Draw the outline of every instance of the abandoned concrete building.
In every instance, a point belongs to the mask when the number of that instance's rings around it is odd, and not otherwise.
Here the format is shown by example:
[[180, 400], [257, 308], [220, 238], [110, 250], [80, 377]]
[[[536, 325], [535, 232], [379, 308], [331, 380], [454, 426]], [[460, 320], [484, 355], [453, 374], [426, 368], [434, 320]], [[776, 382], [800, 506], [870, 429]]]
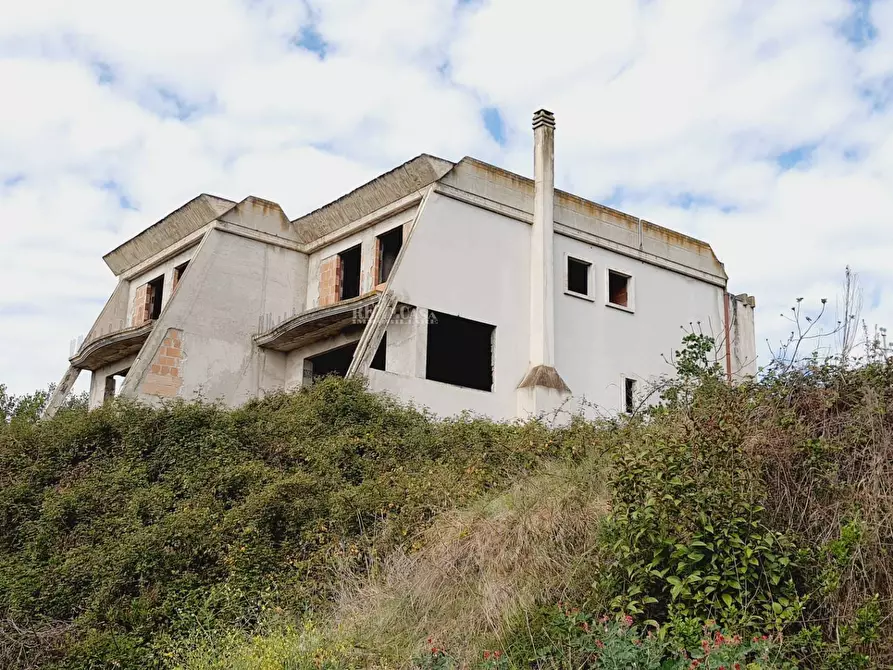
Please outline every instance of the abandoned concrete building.
[[95, 407], [117, 393], [151, 402], [199, 396], [234, 406], [271, 391], [306, 384], [322, 374], [365, 375], [370, 387], [448, 416], [467, 410], [500, 419], [585, 407], [611, 412], [630, 411], [643, 397], [649, 382], [673, 371], [666, 359], [680, 344], [684, 327], [698, 323], [717, 338], [720, 360], [729, 380], [757, 372], [752, 297], [728, 293], [726, 272], [708, 244], [554, 188], [554, 116], [543, 109], [534, 115], [534, 176], [531, 180], [468, 157], [455, 163], [428, 155], [419, 156], [313, 212], [291, 221], [277, 204], [251, 196], [238, 203], [203, 193], [106, 255], [104, 260], [119, 282], [81, 345], [77, 348], [46, 412], [54, 413], [83, 370], [91, 371], [90, 404]]

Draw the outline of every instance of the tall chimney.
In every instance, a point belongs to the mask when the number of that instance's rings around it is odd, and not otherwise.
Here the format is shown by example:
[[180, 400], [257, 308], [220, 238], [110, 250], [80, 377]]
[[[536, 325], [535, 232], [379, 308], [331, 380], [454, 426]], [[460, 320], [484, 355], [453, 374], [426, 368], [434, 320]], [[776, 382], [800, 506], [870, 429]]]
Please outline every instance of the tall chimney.
[[534, 141], [534, 176], [535, 188], [530, 260], [530, 358], [528, 371], [518, 388], [519, 414], [541, 414], [558, 408], [571, 392], [555, 368], [554, 317], [554, 270], [553, 241], [554, 207], [554, 137], [555, 121], [552, 112], [542, 109], [535, 113], [533, 119]]
[[534, 174], [535, 188], [530, 268], [531, 291], [530, 296], [530, 348], [531, 366], [543, 365], [554, 366], [554, 305], [553, 238], [554, 200], [554, 141], [555, 121], [552, 112], [542, 109], [533, 115], [534, 145]]

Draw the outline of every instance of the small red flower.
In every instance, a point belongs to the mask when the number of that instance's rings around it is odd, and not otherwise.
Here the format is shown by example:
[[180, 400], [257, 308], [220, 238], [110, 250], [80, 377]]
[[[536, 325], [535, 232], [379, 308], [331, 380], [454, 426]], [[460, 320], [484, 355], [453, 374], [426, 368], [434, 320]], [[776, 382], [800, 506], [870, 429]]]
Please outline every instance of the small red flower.
[[490, 652], [488, 651], [484, 651], [483, 653], [483, 657], [485, 661], [490, 659]]
[[626, 615], [623, 620], [624, 624], [628, 627], [632, 625], [633, 623], [633, 619], [630, 615]]
[[600, 640], [596, 640], [596, 646], [600, 648], [604, 648], [605, 647], [604, 643]]
[[734, 670], [741, 670], [741, 668], [740, 663], [735, 663], [734, 668]]
[[497, 659], [498, 660], [501, 656], [502, 655], [502, 651], [498, 650], [496, 650], [493, 654], [496, 660]]

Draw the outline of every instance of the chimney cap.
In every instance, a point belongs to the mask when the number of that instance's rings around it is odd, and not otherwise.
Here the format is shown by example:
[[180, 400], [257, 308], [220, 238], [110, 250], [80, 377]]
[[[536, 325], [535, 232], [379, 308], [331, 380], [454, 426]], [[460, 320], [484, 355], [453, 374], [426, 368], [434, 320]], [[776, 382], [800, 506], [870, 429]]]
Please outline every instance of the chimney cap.
[[554, 129], [555, 127], [555, 118], [552, 112], [545, 109], [540, 109], [533, 114], [533, 128], [534, 130], [541, 126], [545, 126]]

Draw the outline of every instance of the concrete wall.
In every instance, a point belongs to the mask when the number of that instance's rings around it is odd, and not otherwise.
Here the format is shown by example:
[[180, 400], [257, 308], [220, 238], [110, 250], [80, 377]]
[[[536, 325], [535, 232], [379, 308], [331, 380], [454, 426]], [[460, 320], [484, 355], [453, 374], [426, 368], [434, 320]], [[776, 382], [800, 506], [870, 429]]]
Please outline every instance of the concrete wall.
[[[637, 391], [642, 392], [659, 376], [673, 374], [673, 368], [665, 362], [680, 345], [685, 330], [700, 323], [706, 335], [712, 332], [719, 342], [724, 331], [722, 304], [723, 290], [711, 284], [678, 274], [623, 255], [560, 235], [555, 236], [555, 270], [556, 368], [569, 386], [579, 408], [580, 400], [597, 405], [588, 414], [617, 411], [623, 408], [624, 378], [637, 379]], [[591, 263], [590, 300], [566, 293], [567, 256]], [[610, 268], [631, 276], [630, 311], [607, 305], [607, 272]]]
[[199, 395], [209, 399], [221, 399], [235, 406], [255, 396], [263, 389], [271, 390], [286, 384], [286, 358], [284, 354], [259, 349], [253, 342], [261, 320], [268, 315], [292, 314], [299, 309], [306, 291], [307, 256], [302, 253], [220, 230], [214, 229], [207, 234], [192, 260], [188, 270], [139, 355], [125, 386], [127, 392], [152, 401], [159, 398], [143, 391], [152, 366], [172, 329], [181, 341], [179, 370], [182, 380], [175, 391], [178, 397], [189, 398]]
[[731, 295], [729, 299], [730, 315], [731, 361], [732, 373], [734, 377], [739, 379], [749, 376], [754, 376], [758, 373], [757, 362], [757, 352], [755, 334], [754, 307], [747, 302], [739, 299]]
[[[131, 355], [121, 360], [98, 369], [91, 373], [91, 377], [89, 393], [89, 406], [91, 409], [99, 407], [104, 403], [105, 385], [107, 377], [117, 374], [131, 367], [137, 355]], [[118, 384], [118, 393], [123, 386], [123, 380], [116, 380]]]
[[376, 237], [396, 227], [411, 223], [415, 216], [417, 205], [387, 218], [367, 228], [311, 253], [309, 257], [306, 305], [310, 308], [319, 306], [320, 268], [322, 262], [343, 251], [361, 244], [361, 283], [360, 290], [361, 294], [371, 291], [374, 287], [375, 278], [373, 272], [376, 250], [375, 241]]
[[129, 283], [125, 281], [119, 281], [103, 309], [85, 338], [84, 342], [88, 342], [101, 336], [125, 328], [130, 324], [132, 296]]
[[128, 296], [127, 303], [128, 307], [127, 320], [127, 326], [132, 325], [133, 311], [132, 307], [138, 288], [163, 274], [164, 282], [162, 300], [162, 310], [166, 306], [173, 293], [173, 274], [176, 267], [191, 260], [197, 249], [198, 244], [133, 277], [128, 283]]
[[[466, 409], [500, 418], [513, 417], [516, 411], [515, 389], [527, 370], [528, 361], [529, 281], [530, 227], [522, 223], [432, 192], [409, 239], [398, 269], [390, 282], [400, 301], [421, 308], [408, 324], [391, 323], [388, 328], [387, 372], [368, 370], [371, 389], [390, 392], [442, 415], [451, 415]], [[494, 384], [491, 392], [460, 387], [424, 379], [426, 308], [496, 326], [494, 349]]]

